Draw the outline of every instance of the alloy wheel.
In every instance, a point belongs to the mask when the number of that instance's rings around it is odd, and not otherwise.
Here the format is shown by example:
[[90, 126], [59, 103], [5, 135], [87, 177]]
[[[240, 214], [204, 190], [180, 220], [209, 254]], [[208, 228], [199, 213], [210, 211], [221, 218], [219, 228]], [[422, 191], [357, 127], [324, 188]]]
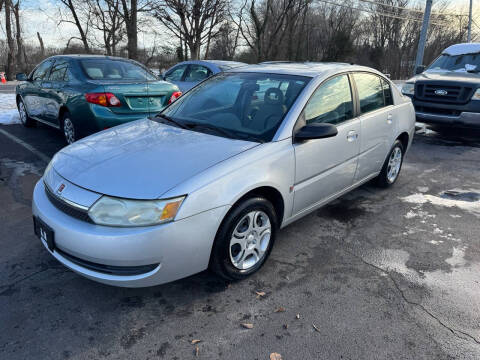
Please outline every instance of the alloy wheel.
[[268, 215], [262, 211], [255, 210], [250, 212], [240, 219], [234, 229], [229, 246], [230, 259], [234, 267], [241, 270], [248, 270], [257, 264], [264, 257], [270, 242], [272, 226]]
[[75, 131], [74, 126], [71, 120], [67, 117], [66, 117], [63, 122], [63, 129], [65, 138], [68, 144], [73, 144], [71, 143], [75, 142]]
[[390, 156], [387, 167], [387, 178], [390, 183], [393, 183], [396, 179], [400, 171], [400, 169], [402, 161], [402, 151], [400, 147], [396, 146], [393, 150]]

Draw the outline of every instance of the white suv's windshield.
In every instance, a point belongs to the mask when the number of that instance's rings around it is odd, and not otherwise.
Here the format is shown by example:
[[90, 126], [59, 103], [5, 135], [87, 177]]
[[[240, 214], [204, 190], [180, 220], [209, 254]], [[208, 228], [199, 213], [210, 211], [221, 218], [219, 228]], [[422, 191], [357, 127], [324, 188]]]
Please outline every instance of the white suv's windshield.
[[210, 132], [220, 136], [264, 142], [271, 140], [284, 117], [298, 96], [310, 79], [309, 77], [291, 75], [256, 73], [221, 73], [202, 83], [187, 93], [162, 112], [156, 120], [161, 121], [169, 121], [183, 127], [198, 131]]
[[465, 66], [466, 64], [477, 66], [476, 72], [480, 70], [480, 53], [472, 54], [453, 55], [455, 56], [443, 54], [439, 57], [429, 66], [427, 70], [436, 70], [459, 71], [466, 71]]

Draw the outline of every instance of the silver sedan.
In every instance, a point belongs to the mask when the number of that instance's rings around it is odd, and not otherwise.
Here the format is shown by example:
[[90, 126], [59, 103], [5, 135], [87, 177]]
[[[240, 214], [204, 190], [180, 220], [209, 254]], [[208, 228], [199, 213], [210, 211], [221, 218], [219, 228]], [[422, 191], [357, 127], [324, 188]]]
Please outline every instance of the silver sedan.
[[403, 96], [385, 76], [370, 68], [344, 64], [272, 63], [244, 67], [217, 75], [201, 83], [155, 117], [119, 126], [88, 137], [63, 149], [55, 155], [34, 190], [33, 207], [35, 231], [51, 255], [77, 273], [93, 280], [117, 286], [134, 287], [151, 286], [182, 278], [209, 268], [226, 279], [243, 279], [260, 269], [271, 252], [278, 230], [373, 178], [379, 186], [390, 187], [398, 178], [404, 156], [413, 139], [415, 115], [410, 99]]

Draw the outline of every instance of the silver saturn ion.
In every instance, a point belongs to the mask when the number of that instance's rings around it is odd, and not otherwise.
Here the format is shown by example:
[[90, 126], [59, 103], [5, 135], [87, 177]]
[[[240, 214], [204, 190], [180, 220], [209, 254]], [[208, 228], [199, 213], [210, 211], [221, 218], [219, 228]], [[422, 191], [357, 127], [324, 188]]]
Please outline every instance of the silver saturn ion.
[[370, 68], [345, 64], [325, 63], [271, 63], [244, 67], [217, 75], [196, 86], [155, 117], [118, 126], [86, 138], [63, 149], [55, 155], [34, 190], [33, 209], [35, 232], [52, 255], [70, 269], [90, 279], [112, 285], [130, 287], [152, 286], [185, 277], [209, 268], [226, 279], [243, 279], [260, 269], [271, 252], [278, 230], [371, 179], [384, 188], [392, 185], [398, 178], [404, 156], [414, 136], [415, 113], [410, 99], [403, 96], [385, 76]]

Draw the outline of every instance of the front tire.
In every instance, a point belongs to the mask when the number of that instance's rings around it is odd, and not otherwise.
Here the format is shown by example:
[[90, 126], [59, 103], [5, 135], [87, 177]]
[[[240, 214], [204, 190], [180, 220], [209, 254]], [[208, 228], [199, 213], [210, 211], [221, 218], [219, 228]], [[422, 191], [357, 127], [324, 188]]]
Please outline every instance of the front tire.
[[23, 126], [28, 127], [32, 127], [36, 125], [36, 121], [29, 117], [24, 103], [23, 100], [19, 100], [17, 106], [19, 114], [20, 120]]
[[376, 184], [381, 187], [386, 188], [392, 186], [397, 180], [400, 173], [403, 162], [403, 159], [405, 151], [402, 143], [398, 140], [396, 140], [389, 153], [387, 157], [380, 173], [376, 179]]
[[223, 278], [229, 280], [242, 280], [259, 270], [265, 262], [269, 255], [275, 240], [278, 227], [277, 215], [273, 206], [269, 201], [262, 197], [253, 197], [245, 200], [234, 207], [227, 215], [223, 221], [217, 233], [213, 246], [210, 263], [210, 269]]
[[61, 129], [63, 133], [65, 141], [69, 145], [73, 143], [77, 140], [77, 136], [76, 129], [69, 113], [70, 112], [66, 112], [62, 115], [61, 124]]

